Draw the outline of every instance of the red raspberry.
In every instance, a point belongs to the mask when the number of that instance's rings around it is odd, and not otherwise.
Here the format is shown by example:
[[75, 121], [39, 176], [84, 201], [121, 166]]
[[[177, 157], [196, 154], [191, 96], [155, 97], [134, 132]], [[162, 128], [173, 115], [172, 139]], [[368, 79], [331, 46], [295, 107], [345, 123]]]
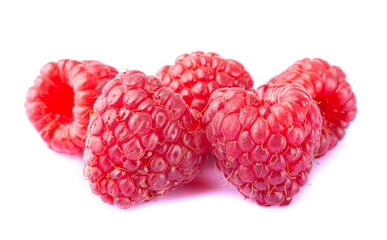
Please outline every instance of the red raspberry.
[[175, 61], [175, 65], [168, 65], [161, 68], [157, 74], [164, 84], [175, 92], [179, 93], [190, 107], [202, 113], [203, 113], [208, 104], [208, 100], [212, 92], [219, 88], [228, 87], [240, 87], [246, 89], [250, 89], [253, 85], [253, 81], [249, 73], [244, 68], [243, 64], [231, 59], [225, 59], [215, 53], [210, 52], [208, 53], [198, 51], [190, 54], [183, 54], [177, 57]]
[[238, 88], [219, 89], [212, 94], [209, 101], [209, 106], [204, 115], [203, 120], [207, 137], [212, 146], [211, 150], [215, 157], [217, 167], [225, 176], [228, 181], [237, 188], [246, 198], [250, 198], [260, 205], [267, 206], [284, 206], [290, 203], [294, 195], [298, 193], [299, 189], [306, 184], [312, 165], [312, 161], [319, 144], [319, 139], [321, 132], [321, 115], [318, 108], [304, 88], [296, 85], [285, 84], [273, 85], [260, 86], [257, 91], [248, 91]]
[[279, 75], [271, 79], [269, 83], [289, 83], [298, 84], [304, 87], [318, 105], [323, 118], [322, 131], [320, 142], [320, 147], [316, 157], [320, 157], [326, 154], [330, 150], [334, 148], [337, 144], [345, 136], [345, 129], [349, 127], [351, 121], [355, 120], [357, 109], [355, 96], [349, 84], [346, 80], [346, 75], [339, 67], [330, 65], [325, 61], [321, 59], [310, 59], [306, 58], [298, 61], [291, 66], [285, 71]]
[[40, 71], [40, 75], [36, 78], [32, 87], [28, 90], [25, 105], [27, 115], [32, 124], [50, 148], [58, 152], [71, 153], [80, 153], [84, 147], [84, 139], [89, 121], [89, 113], [92, 109], [95, 100], [101, 92], [103, 86], [118, 73], [116, 69], [112, 67], [96, 61], [78, 61], [65, 59], [61, 60], [56, 63], [52, 62], [47, 63]]
[[94, 113], [90, 121], [84, 154], [85, 168], [85, 175], [94, 194], [99, 195], [104, 202], [116, 205], [121, 208], [129, 208], [134, 204], [165, 195], [170, 191], [192, 180], [206, 161], [208, 154], [208, 143], [206, 139], [205, 132], [201, 125], [201, 115], [195, 110], [189, 108], [180, 95], [165, 87], [157, 77], [144, 75], [141, 71], [128, 71], [119, 74], [104, 87], [101, 94], [94, 104]]

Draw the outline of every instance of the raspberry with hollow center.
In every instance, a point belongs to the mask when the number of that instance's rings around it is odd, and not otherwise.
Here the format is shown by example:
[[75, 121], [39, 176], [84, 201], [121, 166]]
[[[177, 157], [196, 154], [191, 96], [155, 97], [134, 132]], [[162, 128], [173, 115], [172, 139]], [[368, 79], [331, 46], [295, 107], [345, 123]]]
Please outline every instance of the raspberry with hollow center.
[[192, 108], [202, 113], [203, 113], [208, 104], [208, 100], [212, 92], [219, 88], [228, 87], [240, 87], [246, 89], [250, 89], [253, 85], [253, 81], [249, 73], [245, 70], [243, 65], [235, 60], [222, 58], [220, 55], [211, 52], [207, 53], [197, 51], [190, 54], [183, 54], [177, 57], [175, 61], [175, 65], [168, 65], [163, 67], [158, 71], [157, 76], [162, 80], [163, 84], [181, 95], [187, 104]]
[[118, 73], [116, 69], [97, 61], [78, 61], [65, 59], [60, 60], [56, 63], [52, 62], [47, 63], [40, 71], [40, 75], [36, 78], [32, 87], [28, 90], [25, 103], [26, 112], [29, 120], [50, 148], [58, 152], [71, 153], [80, 153], [84, 147], [87, 127], [90, 118], [88, 113], [92, 110], [94, 102], [100, 93], [104, 85]]
[[260, 87], [255, 91], [236, 88], [225, 88], [214, 91], [209, 100], [209, 106], [203, 117], [203, 122], [208, 140], [211, 144], [211, 152], [214, 154], [217, 168], [223, 173], [227, 180], [238, 189], [241, 194], [263, 206], [284, 206], [290, 203], [293, 196], [299, 192], [300, 187], [304, 186], [308, 179], [308, 175], [311, 170], [313, 157], [319, 145], [319, 139], [321, 132], [321, 115], [317, 106], [303, 87], [289, 84], [267, 84]]
[[345, 135], [345, 129], [349, 127], [351, 121], [355, 120], [357, 109], [355, 96], [349, 84], [346, 80], [346, 75], [339, 67], [332, 65], [321, 59], [310, 59], [306, 58], [296, 62], [281, 74], [268, 81], [273, 84], [282, 83], [286, 83], [297, 84], [303, 86], [316, 102], [320, 109], [321, 114], [323, 118], [322, 131], [320, 142], [320, 147], [316, 157], [320, 157], [326, 154], [330, 150], [334, 148]]
[[116, 205], [121, 208], [129, 208], [134, 204], [165, 195], [170, 191], [192, 180], [206, 161], [208, 154], [208, 143], [201, 122], [201, 115], [195, 110], [189, 108], [180, 95], [163, 86], [161, 81], [156, 77], [146, 75], [139, 71], [127, 71], [117, 75], [114, 79], [106, 84], [94, 105], [94, 112], [90, 121], [84, 154], [85, 168], [84, 172], [94, 194], [98, 195], [104, 202]]

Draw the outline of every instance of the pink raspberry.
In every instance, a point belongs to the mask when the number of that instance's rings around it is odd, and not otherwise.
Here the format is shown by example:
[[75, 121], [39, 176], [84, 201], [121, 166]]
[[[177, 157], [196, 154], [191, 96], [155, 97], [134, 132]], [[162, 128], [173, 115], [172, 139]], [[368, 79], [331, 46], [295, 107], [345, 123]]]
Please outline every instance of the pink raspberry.
[[306, 58], [298, 61], [291, 66], [284, 72], [270, 80], [269, 83], [288, 83], [302, 85], [318, 105], [323, 118], [321, 139], [320, 140], [320, 147], [316, 157], [320, 157], [326, 154], [330, 150], [334, 148], [345, 135], [346, 128], [348, 128], [351, 121], [355, 120], [357, 109], [355, 96], [349, 84], [346, 80], [346, 75], [339, 67], [330, 65], [325, 61], [321, 59], [310, 59]]
[[208, 104], [208, 100], [212, 92], [219, 88], [228, 87], [240, 87], [246, 89], [252, 88], [253, 84], [253, 81], [249, 73], [245, 70], [243, 65], [235, 60], [222, 58], [220, 55], [211, 52], [207, 53], [198, 51], [190, 54], [183, 54], [177, 57], [175, 61], [175, 65], [168, 65], [161, 68], [157, 74], [157, 75], [167, 87], [171, 88], [174, 92], [179, 93], [190, 107], [202, 113], [203, 113]]
[[248, 91], [240, 88], [225, 88], [214, 91], [209, 100], [209, 106], [203, 117], [203, 123], [206, 128], [206, 134], [211, 146], [211, 150], [215, 157], [217, 167], [231, 184], [235, 186], [246, 198], [252, 199], [261, 206], [284, 206], [290, 203], [293, 196], [299, 192], [300, 187], [304, 186], [308, 179], [308, 175], [312, 167], [312, 161], [319, 145], [319, 139], [321, 132], [321, 115], [317, 106], [303, 87], [289, 84], [273, 84], [260, 86], [257, 91], [252, 90]]
[[50, 148], [58, 152], [70, 153], [74, 154], [79, 153], [83, 150], [85, 143], [86, 130], [90, 119], [89, 114], [93, 107], [94, 102], [100, 93], [104, 85], [118, 73], [116, 69], [112, 67], [96, 61], [79, 61], [64, 59], [56, 63], [52, 62], [47, 63], [40, 71], [40, 75], [36, 78], [32, 87], [28, 90], [25, 105], [27, 116], [32, 124]]
[[189, 108], [180, 95], [165, 87], [157, 77], [144, 75], [141, 71], [127, 71], [117, 75], [114, 79], [106, 84], [94, 105], [94, 113], [90, 121], [84, 154], [85, 174], [93, 193], [101, 197], [104, 202], [116, 205], [121, 208], [129, 208], [134, 204], [166, 195], [170, 191], [182, 185], [191, 181], [207, 159], [208, 144], [204, 130], [201, 125], [201, 115], [195, 110]]

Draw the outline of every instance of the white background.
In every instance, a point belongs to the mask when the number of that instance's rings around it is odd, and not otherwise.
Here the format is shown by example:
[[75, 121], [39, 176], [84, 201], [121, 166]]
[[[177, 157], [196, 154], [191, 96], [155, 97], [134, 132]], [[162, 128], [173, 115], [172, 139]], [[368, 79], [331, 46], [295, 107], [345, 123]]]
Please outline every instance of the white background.
[[[387, 9], [382, 1], [263, 1], [187, 1], [135, 1], [36, 1], [1, 1], [0, 6], [0, 100], [1, 107], [0, 130], [0, 239], [208, 239], [351, 239], [386, 239], [387, 192], [387, 113], [386, 89], [387, 73]], [[123, 210], [103, 203], [91, 193], [83, 175], [82, 158], [58, 154], [48, 149], [27, 120], [24, 109], [25, 93], [45, 63], [65, 58], [80, 60], [95, 59], [120, 69], [137, 69], [152, 75], [162, 66], [173, 63], [176, 56], [197, 50], [216, 52], [222, 56], [240, 61], [251, 74], [257, 87], [285, 69], [295, 61], [307, 57], [319, 57], [344, 69], [358, 100], [358, 114], [342, 143], [314, 165], [309, 182], [288, 207], [264, 208], [244, 199], [215, 170], [213, 162], [209, 161], [195, 181], [163, 198]]]

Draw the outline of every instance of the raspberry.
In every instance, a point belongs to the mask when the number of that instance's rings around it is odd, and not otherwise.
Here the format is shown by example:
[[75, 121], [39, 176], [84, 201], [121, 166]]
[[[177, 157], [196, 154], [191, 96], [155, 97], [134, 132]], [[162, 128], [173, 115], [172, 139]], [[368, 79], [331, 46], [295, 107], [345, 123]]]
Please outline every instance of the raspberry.
[[32, 124], [50, 148], [58, 152], [69, 153], [80, 153], [84, 147], [84, 139], [89, 121], [89, 113], [92, 109], [94, 101], [100, 93], [104, 85], [118, 73], [116, 69], [112, 67], [96, 61], [78, 61], [65, 59], [57, 62], [58, 63], [50, 62], [43, 66], [40, 71], [40, 75], [36, 78], [32, 87], [28, 90], [25, 105], [27, 116]]
[[228, 181], [237, 188], [241, 194], [263, 206], [284, 206], [290, 203], [293, 196], [299, 192], [300, 187], [305, 185], [312, 167], [312, 161], [319, 144], [319, 139], [321, 132], [321, 115], [317, 106], [303, 87], [289, 84], [267, 84], [260, 87], [256, 91], [237, 88], [225, 88], [214, 91], [209, 100], [209, 106], [204, 115], [203, 120], [207, 137], [211, 145], [211, 151], [215, 157], [216, 165]]
[[349, 127], [351, 121], [355, 120], [357, 109], [355, 96], [349, 84], [346, 80], [346, 75], [339, 67], [330, 65], [325, 61], [321, 59], [309, 59], [307, 58], [296, 62], [285, 71], [279, 75], [270, 80], [269, 83], [289, 83], [298, 84], [304, 87], [318, 105], [323, 118], [322, 131], [320, 142], [320, 147], [316, 157], [320, 157], [326, 154], [330, 150], [334, 148], [345, 135], [345, 129]]
[[121, 208], [129, 208], [134, 204], [165, 195], [170, 191], [192, 180], [208, 158], [208, 144], [201, 122], [201, 115], [195, 110], [189, 108], [180, 95], [165, 87], [157, 77], [144, 75], [141, 71], [127, 71], [117, 75], [114, 79], [106, 84], [94, 105], [94, 111], [89, 124], [84, 155], [85, 168], [84, 172], [94, 194], [98, 195], [106, 203], [116, 205]]
[[198, 51], [190, 54], [183, 54], [177, 57], [175, 61], [175, 65], [168, 65], [163, 67], [158, 71], [157, 76], [161, 79], [165, 86], [170, 88], [175, 92], [179, 93], [190, 107], [202, 113], [203, 113], [208, 104], [208, 100], [212, 92], [219, 88], [228, 87], [240, 87], [246, 89], [252, 88], [253, 84], [253, 80], [242, 64], [232, 59], [225, 59], [215, 53], [210, 52], [208, 53]]

